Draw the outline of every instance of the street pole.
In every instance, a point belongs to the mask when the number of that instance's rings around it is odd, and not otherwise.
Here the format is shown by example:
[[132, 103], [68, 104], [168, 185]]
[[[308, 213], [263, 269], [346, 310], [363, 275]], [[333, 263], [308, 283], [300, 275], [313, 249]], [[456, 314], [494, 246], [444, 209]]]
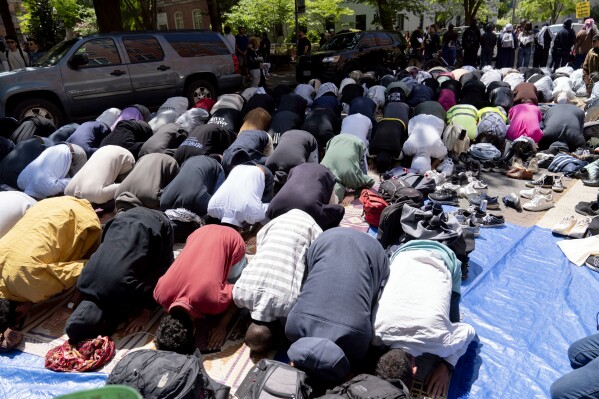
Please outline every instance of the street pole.
[[515, 25], [516, 23], [516, 18], [515, 14], [517, 6], [517, 0], [513, 0], [512, 17], [512, 25]]
[[294, 7], [295, 15], [295, 26], [296, 46], [296, 64], [298, 60], [298, 58], [299, 40], [299, 33], [298, 14], [298, 0], [295, 0], [295, 9]]

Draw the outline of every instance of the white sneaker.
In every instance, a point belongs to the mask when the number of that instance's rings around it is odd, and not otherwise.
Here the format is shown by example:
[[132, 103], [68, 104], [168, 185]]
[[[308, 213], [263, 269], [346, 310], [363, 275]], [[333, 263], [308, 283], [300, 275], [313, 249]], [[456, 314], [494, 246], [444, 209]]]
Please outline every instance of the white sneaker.
[[436, 171], [432, 170], [425, 172], [424, 175], [427, 179], [434, 180], [436, 185], [437, 186], [442, 185], [446, 180], [446, 176], [444, 173], [440, 173]]
[[469, 195], [474, 194], [479, 194], [478, 192], [472, 183], [470, 183], [464, 187], [460, 187], [457, 191], [458, 197], [461, 197], [465, 198]]
[[527, 199], [532, 199], [536, 196], [541, 195], [547, 195], [551, 194], [551, 189], [545, 189], [537, 187], [536, 187], [532, 189], [522, 190], [520, 192], [520, 196]]
[[436, 186], [435, 191], [439, 191], [445, 189], [449, 189], [453, 190], [457, 192], [461, 187], [461, 186], [453, 184], [450, 182], [446, 182], [444, 183]]
[[453, 172], [454, 166], [453, 162], [451, 158], [446, 158], [436, 169], [437, 171], [445, 174], [445, 176], [451, 176]]
[[560, 193], [564, 191], [564, 187], [562, 182], [562, 178], [560, 177], [556, 178], [555, 177], [554, 182], [552, 188], [553, 191]]
[[568, 235], [572, 229], [577, 223], [576, 218], [574, 215], [569, 215], [571, 216], [566, 216], [557, 224], [552, 228], [552, 232], [556, 234], [563, 235]]
[[576, 224], [570, 231], [567, 235], [572, 238], [583, 238], [587, 231], [588, 227], [591, 222], [593, 218], [591, 217], [587, 217], [578, 221]]
[[484, 189], [488, 188], [488, 185], [485, 184], [481, 181], [483, 180], [479, 180], [473, 177], [468, 177], [468, 180], [471, 185], [472, 183], [473, 188], [478, 189]]
[[529, 202], [523, 205], [523, 209], [530, 211], [543, 211], [554, 207], [552, 195], [537, 195]]

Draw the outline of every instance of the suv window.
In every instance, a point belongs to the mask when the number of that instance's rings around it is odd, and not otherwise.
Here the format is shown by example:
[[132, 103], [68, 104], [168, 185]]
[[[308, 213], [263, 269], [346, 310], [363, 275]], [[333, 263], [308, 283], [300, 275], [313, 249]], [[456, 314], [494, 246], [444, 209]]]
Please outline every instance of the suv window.
[[129, 36], [127, 37], [123, 37], [123, 42], [125, 46], [129, 59], [131, 63], [141, 63], [151, 61], [159, 61], [164, 59], [164, 52], [157, 39], [152, 36]]
[[384, 33], [376, 33], [375, 35], [376, 45], [379, 46], [387, 46], [392, 44], [392, 41], [388, 34]]
[[364, 35], [360, 41], [359, 46], [365, 48], [374, 47], [376, 46], [376, 42], [374, 34], [370, 33]]
[[356, 45], [363, 33], [359, 32], [357, 33], [339, 34], [335, 36], [332, 40], [324, 45], [321, 49], [325, 50], [336, 51], [344, 51], [353, 49]]
[[218, 35], [211, 32], [201, 33], [194, 33], [169, 33], [164, 36], [169, 43], [178, 54], [182, 57], [196, 57], [222, 55], [228, 55], [230, 52], [223, 40]]
[[93, 39], [86, 42], [75, 52], [78, 54], [86, 54], [89, 60], [89, 63], [82, 67], [90, 67], [99, 66], [120, 64], [122, 63], [116, 46], [114, 42], [111, 38], [96, 38], [98, 39]]

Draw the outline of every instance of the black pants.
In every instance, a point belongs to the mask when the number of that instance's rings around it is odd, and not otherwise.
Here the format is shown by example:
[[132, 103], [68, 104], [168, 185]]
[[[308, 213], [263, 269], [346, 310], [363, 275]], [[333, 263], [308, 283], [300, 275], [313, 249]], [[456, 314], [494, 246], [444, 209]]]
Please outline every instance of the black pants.
[[474, 49], [472, 49], [464, 50], [464, 55], [463, 64], [465, 65], [469, 65], [475, 67], [477, 66], [477, 56], [478, 48]]

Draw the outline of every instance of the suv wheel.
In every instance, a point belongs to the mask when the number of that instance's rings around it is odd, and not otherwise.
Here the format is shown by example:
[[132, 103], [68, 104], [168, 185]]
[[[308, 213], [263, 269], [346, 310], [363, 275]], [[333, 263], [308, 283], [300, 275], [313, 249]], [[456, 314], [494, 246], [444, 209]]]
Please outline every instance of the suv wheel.
[[61, 109], [48, 100], [40, 98], [33, 98], [21, 102], [15, 107], [14, 112], [15, 117], [20, 121], [22, 119], [26, 117], [35, 116], [51, 120], [57, 128], [65, 123], [65, 117]]
[[196, 80], [191, 83], [187, 91], [187, 97], [192, 107], [200, 100], [206, 98], [210, 98], [216, 100], [216, 90], [213, 84], [208, 81], [204, 80]]

